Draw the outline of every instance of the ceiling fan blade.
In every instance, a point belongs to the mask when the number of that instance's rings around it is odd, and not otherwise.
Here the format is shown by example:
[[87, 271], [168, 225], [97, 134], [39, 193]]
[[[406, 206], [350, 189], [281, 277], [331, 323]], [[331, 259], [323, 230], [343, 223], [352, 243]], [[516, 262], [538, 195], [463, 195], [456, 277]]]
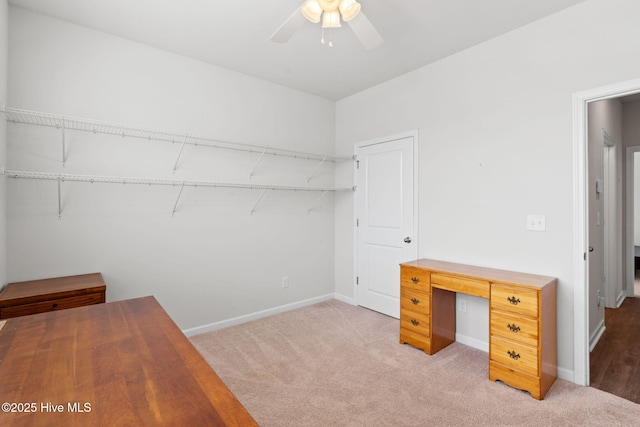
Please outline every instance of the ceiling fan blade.
[[366, 17], [362, 11], [354, 18], [347, 22], [355, 34], [356, 36], [367, 50], [373, 49], [383, 43], [384, 40], [367, 17]]
[[270, 40], [274, 42], [282, 43], [286, 43], [293, 35], [297, 30], [305, 21], [305, 17], [303, 16], [301, 11], [302, 5], [296, 9], [286, 21], [271, 35]]

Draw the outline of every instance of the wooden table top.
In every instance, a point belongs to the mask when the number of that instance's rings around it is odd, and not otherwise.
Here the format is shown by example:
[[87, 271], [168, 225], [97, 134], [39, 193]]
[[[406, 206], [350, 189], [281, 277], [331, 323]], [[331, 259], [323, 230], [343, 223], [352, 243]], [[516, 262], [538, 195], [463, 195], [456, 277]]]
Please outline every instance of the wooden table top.
[[0, 426], [93, 426], [251, 426], [258, 425], [153, 297], [134, 299], [8, 319], [0, 332]]
[[471, 278], [486, 280], [490, 282], [498, 282], [528, 286], [534, 288], [541, 288], [550, 284], [558, 282], [555, 277], [551, 277], [531, 274], [491, 268], [476, 266], [429, 259], [420, 259], [402, 263], [402, 265], [427, 269], [432, 271], [444, 273], [450, 273]]

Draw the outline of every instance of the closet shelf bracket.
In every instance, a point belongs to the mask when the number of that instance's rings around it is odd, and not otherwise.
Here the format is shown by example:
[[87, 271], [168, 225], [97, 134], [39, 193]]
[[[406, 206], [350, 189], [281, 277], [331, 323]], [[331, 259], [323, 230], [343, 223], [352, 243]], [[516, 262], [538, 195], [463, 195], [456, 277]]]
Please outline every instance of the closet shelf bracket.
[[309, 214], [318, 204], [322, 199], [328, 192], [329, 191], [324, 191], [313, 204], [307, 211], [307, 214]]
[[58, 179], [57, 182], [58, 202], [58, 219], [61, 219], [62, 210], [61, 197], [61, 179]]
[[308, 184], [314, 177], [315, 179], [315, 175], [318, 170], [327, 159], [327, 156], [325, 155], [320, 162], [314, 169], [309, 176], [307, 180]]
[[185, 145], [187, 141], [187, 135], [185, 135], [179, 151], [178, 156], [174, 164], [173, 171], [171, 172], [175, 173], [177, 166], [179, 162], [184, 149]]
[[63, 117], [61, 125], [62, 131], [62, 166], [66, 168], [66, 129], [64, 117]]
[[172, 216], [175, 216], [175, 213], [179, 202], [181, 198], [182, 193], [185, 185], [185, 183], [183, 182], [174, 205], [172, 213]]
[[252, 178], [254, 174], [255, 171], [261, 162], [267, 150], [267, 147], [265, 147], [254, 166], [251, 171], [249, 175], [249, 178]]
[[264, 196], [267, 190], [268, 189], [264, 189], [256, 202], [253, 206], [251, 210], [250, 215], [253, 215], [254, 211], [255, 213], [256, 208]]

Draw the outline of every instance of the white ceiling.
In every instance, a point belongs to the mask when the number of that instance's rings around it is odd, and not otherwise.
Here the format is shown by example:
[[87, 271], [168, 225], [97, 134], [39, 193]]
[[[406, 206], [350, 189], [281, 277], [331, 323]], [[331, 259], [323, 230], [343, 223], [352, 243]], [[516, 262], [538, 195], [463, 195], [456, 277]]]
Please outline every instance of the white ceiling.
[[287, 44], [279, 44], [268, 41], [271, 35], [304, 0], [9, 0], [10, 4], [239, 72], [330, 99], [338, 100], [571, 6], [585, 0], [360, 0], [363, 11], [386, 41], [378, 48], [368, 51], [361, 46], [347, 25], [332, 31], [333, 48], [322, 45], [320, 24], [305, 23]]

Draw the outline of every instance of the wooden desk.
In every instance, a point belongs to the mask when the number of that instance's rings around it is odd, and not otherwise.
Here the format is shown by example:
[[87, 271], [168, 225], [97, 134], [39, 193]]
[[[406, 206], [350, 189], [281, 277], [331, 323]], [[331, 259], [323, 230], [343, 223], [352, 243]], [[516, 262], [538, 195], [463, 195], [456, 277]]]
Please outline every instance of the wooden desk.
[[490, 308], [489, 377], [491, 381], [500, 380], [516, 388], [529, 391], [534, 398], [541, 400], [557, 377], [556, 292], [557, 282], [555, 278], [425, 259], [401, 264], [400, 343], [407, 343], [431, 355], [455, 341], [455, 292], [464, 293], [488, 299]]
[[0, 403], [7, 402], [31, 406], [32, 413], [0, 412], [0, 425], [5, 426], [170, 426], [256, 426], [256, 423], [153, 297], [141, 298], [8, 319], [0, 333]]
[[66, 309], [95, 304], [104, 303], [105, 299], [106, 286], [101, 273], [88, 274], [10, 283], [0, 293], [0, 319], [2, 319]]

